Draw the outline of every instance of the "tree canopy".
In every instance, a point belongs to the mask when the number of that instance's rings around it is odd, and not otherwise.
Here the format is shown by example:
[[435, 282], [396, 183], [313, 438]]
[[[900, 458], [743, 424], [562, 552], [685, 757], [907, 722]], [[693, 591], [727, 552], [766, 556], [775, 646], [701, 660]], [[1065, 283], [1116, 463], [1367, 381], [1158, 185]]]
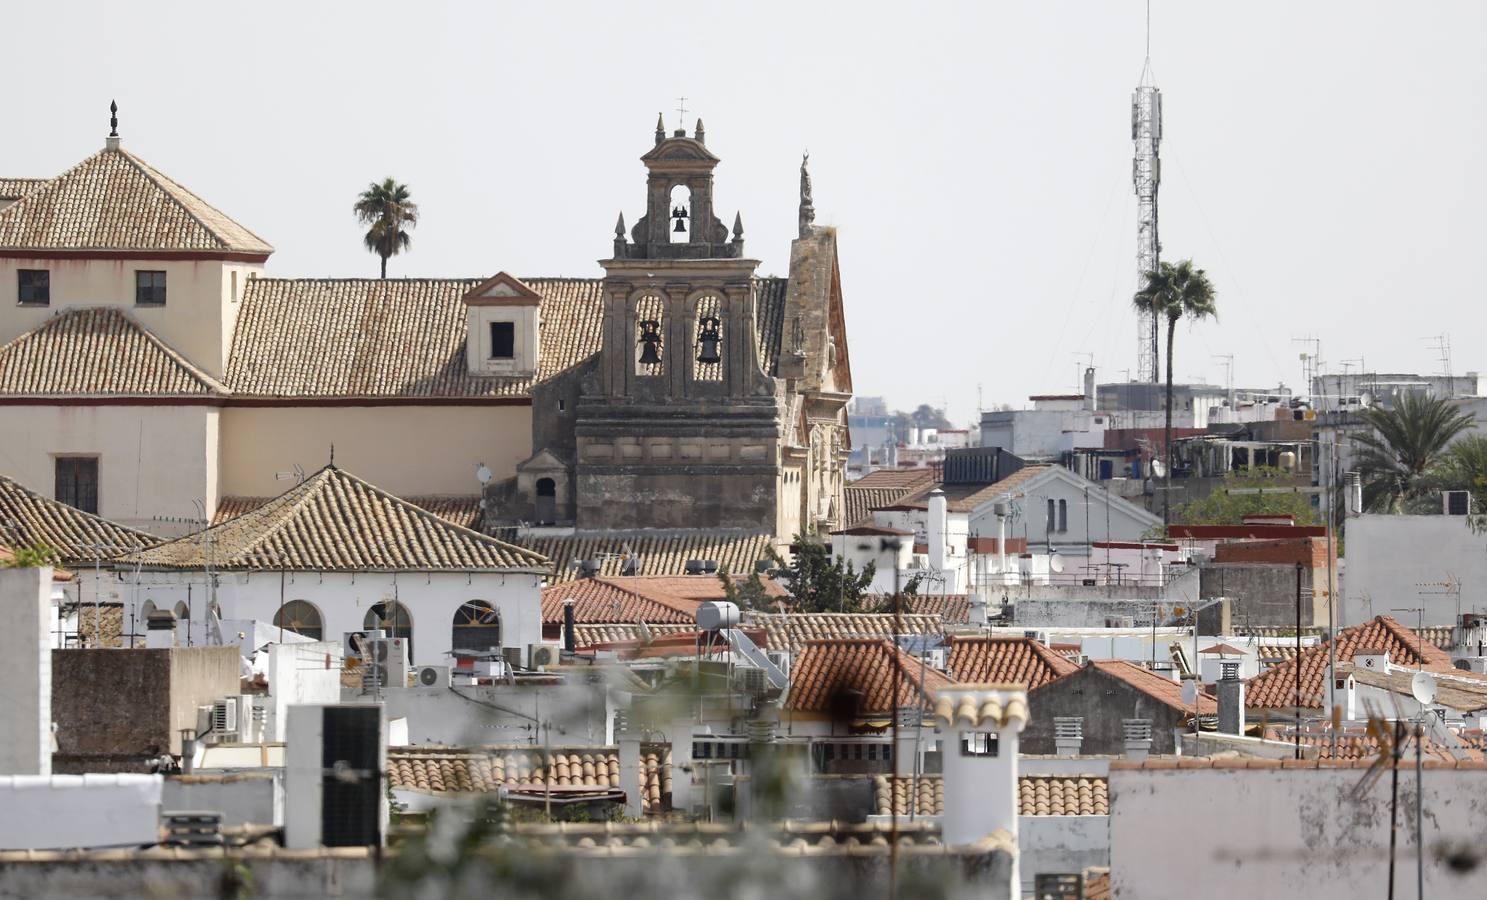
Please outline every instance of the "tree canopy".
[[407, 231], [418, 223], [419, 211], [406, 184], [400, 184], [390, 176], [379, 182], [373, 182], [357, 199], [352, 210], [360, 223], [370, 226], [363, 238], [367, 249], [381, 258], [381, 278], [387, 278], [387, 262], [389, 258], [407, 250], [411, 244], [411, 237]]
[[873, 580], [875, 565], [869, 562], [859, 573], [850, 561], [834, 559], [830, 546], [814, 535], [796, 535], [793, 544], [793, 560], [787, 564], [772, 548], [770, 554], [779, 569], [779, 578], [793, 598], [793, 609], [798, 612], [864, 612], [864, 595]]
[[1371, 407], [1360, 414], [1368, 429], [1352, 436], [1358, 450], [1353, 464], [1361, 476], [1364, 509], [1371, 512], [1422, 512], [1439, 511], [1433, 495], [1441, 488], [1441, 479], [1454, 473], [1471, 479], [1470, 467], [1487, 456], [1487, 449], [1469, 443], [1454, 457], [1448, 450], [1454, 440], [1473, 425], [1473, 416], [1459, 411], [1448, 399], [1404, 392], [1391, 408]]
[[1298, 525], [1316, 524], [1317, 516], [1308, 494], [1286, 493], [1232, 494], [1225, 493], [1225, 489], [1240, 489], [1280, 487], [1279, 478], [1292, 479], [1292, 474], [1279, 469], [1262, 468], [1244, 472], [1231, 472], [1225, 475], [1221, 486], [1206, 497], [1183, 504], [1177, 509], [1174, 519], [1178, 523], [1197, 525], [1242, 525], [1244, 517], [1257, 515], [1274, 516], [1291, 515]]

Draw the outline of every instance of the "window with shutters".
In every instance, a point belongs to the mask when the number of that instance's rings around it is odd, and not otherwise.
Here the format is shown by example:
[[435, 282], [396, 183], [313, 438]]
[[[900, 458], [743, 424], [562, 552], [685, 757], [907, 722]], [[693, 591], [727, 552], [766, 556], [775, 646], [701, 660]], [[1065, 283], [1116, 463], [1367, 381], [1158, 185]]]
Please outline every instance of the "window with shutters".
[[94, 457], [58, 457], [55, 461], [55, 489], [54, 498], [61, 503], [92, 514], [98, 514], [98, 459]]

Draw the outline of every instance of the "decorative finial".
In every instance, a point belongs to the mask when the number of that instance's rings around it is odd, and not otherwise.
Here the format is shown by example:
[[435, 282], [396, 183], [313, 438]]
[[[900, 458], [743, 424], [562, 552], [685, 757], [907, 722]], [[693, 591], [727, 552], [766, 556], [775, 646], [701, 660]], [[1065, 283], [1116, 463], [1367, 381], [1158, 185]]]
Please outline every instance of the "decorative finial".
[[703, 122], [700, 117], [696, 120], [695, 133], [695, 139], [700, 143], [705, 143], [705, 131]]
[[615, 229], [615, 237], [622, 240], [625, 236], [625, 225], [623, 217], [623, 212], [620, 211]]
[[118, 138], [118, 126], [117, 111], [118, 109], [116, 101], [111, 100], [110, 107], [110, 114], [111, 112], [110, 123], [111, 129], [109, 137]]
[[662, 113], [658, 113], [655, 135], [655, 140], [658, 145], [665, 140], [665, 131], [663, 117]]
[[736, 212], [734, 225], [732, 231], [734, 242], [741, 242], [743, 237], [743, 228], [741, 220], [741, 212]]
[[803, 155], [800, 174], [799, 236], [803, 238], [809, 236], [812, 232], [815, 212], [813, 206], [812, 185], [808, 167], [809, 154], [807, 150]]
[[334, 445], [332, 442], [330, 445], [329, 468], [335, 468], [334, 455]]

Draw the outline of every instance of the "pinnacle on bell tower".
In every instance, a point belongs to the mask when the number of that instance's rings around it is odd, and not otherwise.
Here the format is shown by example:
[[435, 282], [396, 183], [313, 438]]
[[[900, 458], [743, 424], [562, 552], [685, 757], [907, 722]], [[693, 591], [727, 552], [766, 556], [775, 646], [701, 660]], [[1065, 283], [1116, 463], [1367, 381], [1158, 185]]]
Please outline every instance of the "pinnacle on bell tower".
[[721, 160], [705, 146], [705, 130], [700, 117], [691, 136], [680, 126], [668, 137], [662, 116], [658, 114], [653, 148], [640, 158], [647, 170], [646, 213], [637, 220], [626, 241], [622, 230], [615, 236], [614, 259], [733, 259], [742, 257], [741, 229], [737, 229], [731, 241], [728, 228], [716, 213], [713, 195], [713, 170]]

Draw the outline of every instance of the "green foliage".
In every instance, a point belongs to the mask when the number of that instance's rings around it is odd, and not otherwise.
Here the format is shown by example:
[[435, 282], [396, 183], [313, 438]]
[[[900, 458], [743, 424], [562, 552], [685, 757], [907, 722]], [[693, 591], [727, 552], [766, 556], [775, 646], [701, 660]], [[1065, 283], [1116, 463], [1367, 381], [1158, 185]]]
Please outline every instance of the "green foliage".
[[1459, 412], [1449, 400], [1405, 392], [1390, 410], [1376, 407], [1365, 410], [1361, 415], [1369, 430], [1352, 436], [1356, 446], [1355, 467], [1361, 476], [1364, 508], [1370, 512], [1439, 512], [1434, 493], [1441, 488], [1443, 478], [1474, 478], [1472, 467], [1482, 464], [1487, 454], [1479, 438], [1465, 445], [1458, 455], [1452, 455], [1446, 448], [1474, 423], [1472, 415]]
[[736, 604], [740, 610], [748, 610], [768, 611], [775, 600], [769, 594], [759, 574], [755, 572], [740, 583], [729, 573], [726, 567], [722, 567], [717, 574], [723, 586], [726, 601]]
[[1487, 435], [1474, 434], [1462, 437], [1449, 446], [1433, 476], [1442, 490], [1464, 490], [1472, 493], [1475, 506], [1483, 499], [1487, 499]]
[[780, 570], [780, 578], [793, 599], [795, 612], [862, 612], [865, 593], [873, 578], [875, 566], [870, 562], [858, 573], [851, 562], [834, 559], [829, 545], [814, 535], [796, 535], [794, 541], [794, 560], [788, 564], [771, 548], [770, 555]]
[[58, 555], [44, 544], [38, 544], [31, 547], [16, 548], [13, 553], [13, 558], [6, 560], [0, 560], [0, 568], [26, 568], [57, 567], [60, 562]]
[[398, 183], [390, 176], [380, 183], [372, 182], [354, 204], [353, 211], [360, 223], [370, 226], [364, 237], [364, 243], [369, 252], [377, 254], [381, 260], [381, 278], [387, 278], [387, 259], [409, 249], [411, 237], [406, 231], [418, 224], [419, 212], [417, 205], [413, 202], [407, 185]]
[[1225, 489], [1282, 487], [1277, 482], [1283, 479], [1294, 484], [1294, 475], [1275, 468], [1259, 468], [1248, 472], [1231, 472], [1226, 475], [1221, 486], [1207, 497], [1184, 504], [1176, 511], [1175, 521], [1186, 524], [1203, 525], [1240, 525], [1245, 516], [1258, 515], [1277, 516], [1292, 515], [1298, 525], [1316, 524], [1317, 515], [1311, 504], [1309, 495], [1293, 493], [1253, 494], [1224, 494]]

